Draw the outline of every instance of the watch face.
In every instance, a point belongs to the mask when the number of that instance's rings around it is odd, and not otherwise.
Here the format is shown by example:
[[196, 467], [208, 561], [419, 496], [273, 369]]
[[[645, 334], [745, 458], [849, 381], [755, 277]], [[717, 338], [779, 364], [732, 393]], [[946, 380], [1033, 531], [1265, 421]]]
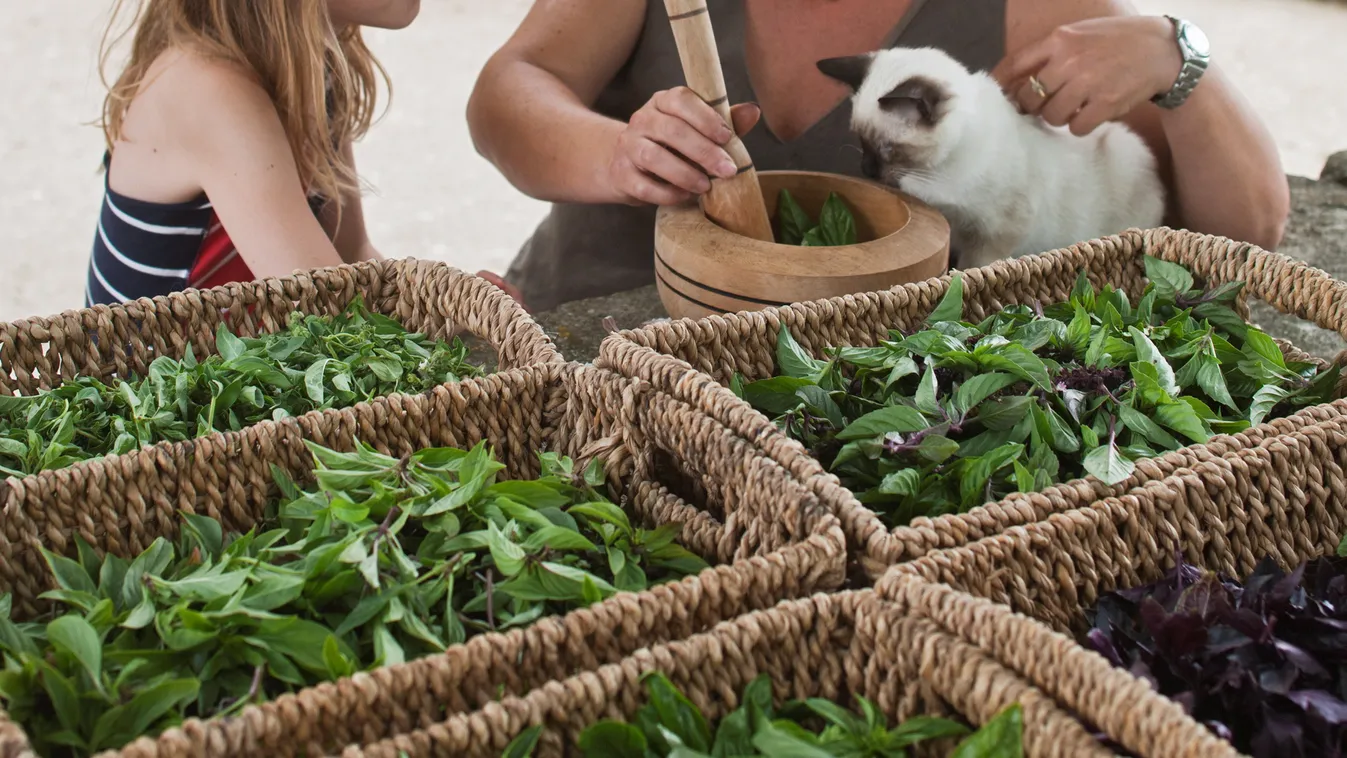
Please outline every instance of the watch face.
[[1184, 44], [1189, 48], [1196, 57], [1204, 57], [1209, 56], [1210, 52], [1209, 40], [1203, 31], [1193, 24], [1185, 24], [1182, 36]]

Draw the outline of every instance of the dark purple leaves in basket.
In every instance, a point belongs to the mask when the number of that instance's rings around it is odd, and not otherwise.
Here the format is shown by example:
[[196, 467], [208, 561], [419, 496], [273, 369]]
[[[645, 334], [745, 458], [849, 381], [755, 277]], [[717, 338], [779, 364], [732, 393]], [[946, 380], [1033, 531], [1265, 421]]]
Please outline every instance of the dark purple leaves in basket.
[[1266, 558], [1243, 585], [1182, 562], [1159, 583], [1104, 595], [1092, 613], [1088, 644], [1115, 664], [1151, 681], [1158, 691], [1180, 703], [1191, 715], [1244, 752], [1259, 758], [1334, 758], [1347, 752], [1347, 559], [1323, 558], [1286, 572]]

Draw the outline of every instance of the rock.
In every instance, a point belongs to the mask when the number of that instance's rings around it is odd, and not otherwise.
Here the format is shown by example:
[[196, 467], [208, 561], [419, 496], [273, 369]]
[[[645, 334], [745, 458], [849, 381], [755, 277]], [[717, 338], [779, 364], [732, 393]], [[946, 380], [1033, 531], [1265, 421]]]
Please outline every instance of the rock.
[[608, 332], [603, 322], [611, 316], [617, 329], [637, 328], [652, 320], [667, 317], [654, 285], [597, 298], [566, 303], [549, 312], [535, 314], [535, 318], [554, 341], [566, 360], [589, 362], [597, 357], [599, 345]]
[[1319, 180], [1323, 182], [1335, 182], [1339, 184], [1347, 185], [1347, 151], [1342, 151], [1334, 154], [1329, 157], [1321, 173]]

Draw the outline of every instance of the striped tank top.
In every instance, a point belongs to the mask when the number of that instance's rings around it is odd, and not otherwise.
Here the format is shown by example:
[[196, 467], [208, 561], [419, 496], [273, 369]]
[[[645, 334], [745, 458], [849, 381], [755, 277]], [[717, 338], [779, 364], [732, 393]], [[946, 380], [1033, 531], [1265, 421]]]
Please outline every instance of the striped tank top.
[[[154, 203], [127, 197], [111, 189], [108, 179], [110, 156], [104, 155], [104, 195], [86, 279], [85, 306], [122, 303], [139, 298], [163, 295], [189, 288], [207, 288], [238, 281], [251, 281], [255, 277], [238, 253], [205, 194], [183, 203]], [[324, 203], [322, 197], [312, 196], [309, 205], [317, 216]]]

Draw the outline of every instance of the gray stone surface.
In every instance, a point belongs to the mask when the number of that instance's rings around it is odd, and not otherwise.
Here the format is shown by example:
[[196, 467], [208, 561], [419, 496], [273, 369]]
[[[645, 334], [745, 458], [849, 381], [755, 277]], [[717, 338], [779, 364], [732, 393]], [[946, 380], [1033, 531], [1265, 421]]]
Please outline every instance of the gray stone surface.
[[[1342, 184], [1332, 181], [1318, 181], [1296, 176], [1289, 177], [1293, 211], [1280, 252], [1324, 270], [1336, 278], [1347, 280], [1347, 153], [1340, 153], [1331, 158], [1323, 173], [1330, 175], [1340, 169], [1345, 176]], [[618, 328], [636, 328], [651, 320], [666, 316], [653, 285], [615, 295], [568, 303], [552, 311], [535, 315], [567, 359], [588, 362], [596, 358], [598, 346], [607, 333], [602, 320], [611, 316]], [[1281, 314], [1262, 302], [1251, 302], [1253, 320], [1274, 335], [1288, 339], [1311, 353], [1330, 359], [1347, 346], [1339, 336], [1296, 318]]]
[[598, 346], [607, 333], [603, 323], [605, 318], [611, 317], [619, 329], [637, 328], [652, 320], [667, 317], [655, 287], [649, 286], [602, 297], [567, 303], [550, 312], [535, 314], [535, 318], [554, 341], [566, 359], [584, 362], [592, 361], [598, 355]]

